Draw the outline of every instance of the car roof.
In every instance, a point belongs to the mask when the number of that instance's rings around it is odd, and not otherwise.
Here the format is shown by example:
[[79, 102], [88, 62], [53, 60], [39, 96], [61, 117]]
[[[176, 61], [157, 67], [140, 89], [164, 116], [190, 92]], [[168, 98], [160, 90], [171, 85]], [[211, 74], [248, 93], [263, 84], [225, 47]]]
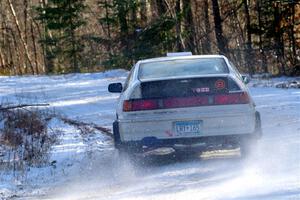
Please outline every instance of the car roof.
[[138, 64], [154, 62], [168, 61], [173, 60], [191, 59], [204, 58], [223, 58], [225, 59], [226, 57], [222, 55], [194, 55], [190, 56], [175, 56], [165, 57], [161, 57], [146, 59], [138, 61]]

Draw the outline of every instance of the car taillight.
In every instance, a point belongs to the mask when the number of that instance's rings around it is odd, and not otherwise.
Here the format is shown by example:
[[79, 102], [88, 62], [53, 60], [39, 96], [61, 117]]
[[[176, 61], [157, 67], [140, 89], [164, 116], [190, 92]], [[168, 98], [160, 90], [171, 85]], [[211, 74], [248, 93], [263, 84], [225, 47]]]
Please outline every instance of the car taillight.
[[250, 102], [250, 100], [248, 94], [245, 92], [240, 92], [238, 93], [232, 93], [219, 95], [215, 95], [214, 100], [214, 104], [217, 105], [237, 104], [246, 104]]
[[150, 110], [158, 109], [158, 102], [155, 100], [125, 100], [123, 104], [123, 111], [127, 112], [130, 111]]
[[126, 99], [123, 103], [123, 111], [126, 112], [132, 111], [132, 105], [131, 101], [127, 100]]
[[250, 102], [249, 95], [245, 92], [240, 92], [236, 93], [218, 94], [212, 96], [185, 97], [169, 98], [164, 99], [134, 100], [125, 100], [123, 104], [123, 112], [138, 111], [147, 110], [166, 109], [175, 108], [192, 107], [201, 106], [218, 105], [241, 104], [246, 104]]

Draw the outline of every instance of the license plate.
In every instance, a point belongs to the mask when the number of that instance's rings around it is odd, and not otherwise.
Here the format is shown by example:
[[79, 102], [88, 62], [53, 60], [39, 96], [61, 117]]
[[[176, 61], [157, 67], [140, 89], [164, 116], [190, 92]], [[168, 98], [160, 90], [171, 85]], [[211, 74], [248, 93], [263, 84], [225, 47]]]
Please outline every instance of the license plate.
[[174, 126], [175, 132], [177, 136], [196, 136], [201, 134], [202, 123], [204, 123], [200, 120], [195, 120], [193, 121], [182, 121], [174, 122]]

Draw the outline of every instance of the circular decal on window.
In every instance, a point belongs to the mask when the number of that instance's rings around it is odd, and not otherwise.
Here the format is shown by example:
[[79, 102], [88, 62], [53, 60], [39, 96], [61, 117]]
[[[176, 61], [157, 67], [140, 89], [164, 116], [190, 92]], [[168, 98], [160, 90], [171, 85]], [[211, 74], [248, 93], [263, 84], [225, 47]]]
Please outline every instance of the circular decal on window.
[[219, 90], [226, 88], [225, 87], [225, 81], [220, 79], [216, 81], [215, 84], [215, 88]]

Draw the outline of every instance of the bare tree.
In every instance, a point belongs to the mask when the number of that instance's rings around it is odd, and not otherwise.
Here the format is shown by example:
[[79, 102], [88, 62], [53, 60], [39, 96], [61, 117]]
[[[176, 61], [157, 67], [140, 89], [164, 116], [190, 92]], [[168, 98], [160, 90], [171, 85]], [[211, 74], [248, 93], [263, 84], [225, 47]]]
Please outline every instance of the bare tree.
[[252, 47], [251, 28], [251, 21], [250, 17], [248, 4], [248, 0], [243, 0], [245, 16], [246, 30], [247, 39], [246, 44], [246, 63], [250, 76], [252, 76], [254, 72], [253, 65], [254, 65], [252, 57], [253, 50]]
[[20, 38], [24, 49], [25, 50], [25, 54], [28, 61], [29, 65], [31, 69], [32, 74], [36, 74], [35, 73], [33, 66], [31, 57], [29, 51], [28, 46], [26, 42], [25, 37], [22, 32], [20, 26], [19, 21], [17, 16], [13, 5], [11, 1], [12, 0], [7, 0], [8, 6], [9, 4], [10, 11], [14, 19], [15, 24]]
[[207, 54], [210, 54], [211, 52], [211, 44], [210, 35], [209, 37], [211, 29], [210, 25], [209, 12], [209, 7], [208, 0], [204, 0], [203, 3], [203, 15], [205, 26], [205, 32], [206, 34], [205, 39], [203, 43], [203, 52]]

